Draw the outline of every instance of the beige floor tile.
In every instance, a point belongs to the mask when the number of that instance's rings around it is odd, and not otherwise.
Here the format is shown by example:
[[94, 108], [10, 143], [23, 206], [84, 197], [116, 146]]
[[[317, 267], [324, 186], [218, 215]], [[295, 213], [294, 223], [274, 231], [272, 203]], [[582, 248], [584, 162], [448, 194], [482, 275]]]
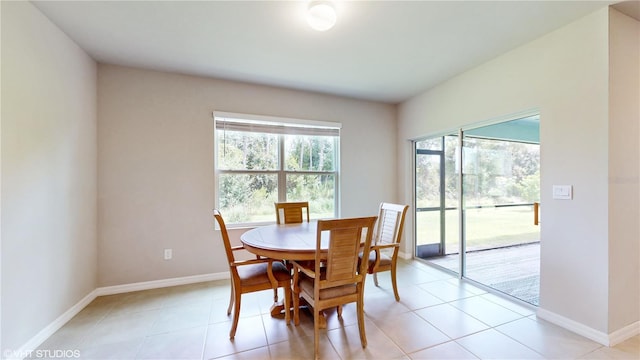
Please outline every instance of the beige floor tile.
[[207, 326], [201, 326], [195, 328], [185, 329], [158, 335], [150, 336], [146, 338], [137, 355], [137, 359], [191, 359], [198, 360], [202, 358], [204, 341], [207, 330]]
[[372, 292], [368, 293], [365, 291], [364, 309], [366, 316], [375, 321], [378, 322], [390, 321], [398, 315], [410, 312], [411, 310], [401, 302], [397, 302], [394, 296], [380, 292]]
[[488, 292], [487, 291], [479, 287], [474, 285], [469, 282], [468, 281], [457, 278], [451, 278], [446, 281], [453, 285], [457, 286], [473, 294], [478, 295], [486, 294]]
[[615, 346], [611, 347], [603, 346], [590, 353], [584, 355], [579, 359], [587, 359], [594, 360], [598, 359], [619, 360], [635, 360], [640, 359], [640, 335], [637, 335]]
[[[442, 275], [439, 273], [434, 273], [411, 267], [406, 267], [397, 269], [397, 282], [399, 287], [401, 286], [416, 285], [437, 281], [450, 278], [447, 276]], [[390, 278], [390, 273], [381, 273], [378, 277], [381, 285], [383, 285], [392, 290]]]
[[[245, 351], [217, 358], [215, 360], [259, 360], [274, 359], [278, 359], [270, 356], [269, 348], [267, 346], [259, 348]], [[281, 359], [285, 358], [280, 358]]]
[[[268, 312], [269, 307], [273, 304], [273, 294], [272, 290], [267, 290], [258, 292], [243, 294], [241, 298], [241, 304], [240, 317], [252, 317], [263, 314]], [[226, 311], [226, 305], [225, 308]]]
[[451, 283], [446, 280], [441, 280], [437, 281], [419, 285], [420, 287], [438, 298], [439, 298], [446, 302], [455, 301], [461, 299], [470, 297], [475, 296], [475, 294]]
[[137, 339], [142, 338], [149, 334], [152, 327], [162, 310], [151, 310], [147, 311], [131, 313], [119, 315], [108, 316], [98, 323], [88, 333], [81, 345], [85, 347], [88, 347]]
[[450, 338], [455, 339], [469, 335], [489, 328], [490, 327], [471, 316], [448, 304], [443, 304], [414, 311], [415, 313], [427, 321]]
[[576, 358], [598, 349], [601, 345], [593, 341], [571, 332], [558, 326], [542, 320], [537, 321], [529, 318], [522, 319], [494, 328], [543, 355], [550, 358]]
[[[346, 327], [357, 323], [357, 307], [356, 303], [343, 304], [342, 314], [342, 318], [338, 318], [337, 308], [332, 308], [323, 310], [324, 315], [327, 322], [327, 329], [329, 330]], [[313, 312], [309, 311], [309, 319], [312, 319], [312, 313]]]
[[402, 357], [404, 354], [402, 350], [371, 321], [365, 321], [365, 332], [367, 340], [367, 344], [365, 348], [362, 347], [359, 330], [357, 324], [347, 326], [343, 328], [331, 330], [327, 332], [327, 336], [339, 355], [343, 359], [394, 359]]
[[163, 306], [167, 307], [172, 306], [181, 306], [193, 303], [206, 303], [210, 305], [214, 298], [216, 292], [215, 287], [211, 285], [210, 281], [205, 283], [201, 283], [185, 285], [167, 288], [167, 293], [164, 301]]
[[[293, 337], [287, 341], [274, 344], [269, 346], [271, 359], [314, 359], [314, 337], [312, 331], [311, 336], [301, 336]], [[319, 337], [320, 341], [319, 348], [319, 355], [320, 359], [327, 359], [329, 360], [340, 359], [338, 354], [328, 339], [326, 330], [322, 330]]]
[[637, 354], [631, 354], [619, 351], [615, 349], [606, 347], [602, 347], [592, 352], [578, 358], [576, 359], [583, 360], [638, 360], [639, 358]]
[[113, 308], [120, 300], [115, 296], [108, 296], [106, 297], [98, 297], [95, 299], [75, 316], [75, 318], [86, 318], [99, 319], [105, 317]]
[[461, 360], [479, 359], [454, 341], [451, 341], [446, 343], [442, 344], [413, 353], [409, 354], [410, 358], [415, 360], [422, 359]]
[[231, 327], [231, 322], [218, 323], [209, 325], [204, 350], [204, 358], [209, 359], [229, 355], [235, 353], [263, 347], [267, 345], [267, 340], [261, 316], [254, 316], [240, 319], [234, 340], [229, 338], [229, 331]]
[[135, 359], [139, 350], [144, 342], [144, 338], [139, 338], [137, 339], [88, 347], [79, 347], [80, 359], [95, 360], [105, 359], [124, 360]]
[[227, 311], [229, 303], [229, 299], [228, 298], [224, 299], [214, 299], [212, 302], [210, 314], [208, 322], [211, 324], [230, 321], [232, 320], [232, 314], [227, 315]]
[[85, 338], [92, 330], [111, 310], [116, 303], [120, 301], [123, 295], [115, 295], [113, 296], [105, 296], [96, 298], [61, 328], [38, 347], [41, 350], [62, 350], [77, 349], [82, 343]]
[[[383, 279], [383, 277], [379, 275], [379, 286], [376, 286], [372, 276], [368, 274], [365, 283], [365, 296], [377, 295], [389, 297], [395, 297], [392, 285], [389, 279]], [[399, 284], [399, 292], [401, 297], [403, 295], [400, 289], [401, 286]], [[405, 286], [414, 286], [412, 285], [402, 285]]]
[[462, 338], [455, 341], [467, 350], [479, 358], [484, 359], [543, 359], [543, 356], [529, 348], [507, 336], [493, 329], [490, 329]]
[[84, 315], [79, 314], [73, 318], [44, 342], [37, 348], [42, 350], [51, 349], [73, 349], [78, 347], [84, 339], [102, 318], [99, 316], [87, 316], [85, 312]]
[[[314, 322], [313, 315], [310, 311], [301, 309], [300, 314], [300, 321], [299, 325], [295, 326], [295, 325], [291, 328], [293, 332], [297, 336], [305, 337], [309, 336], [313, 337], [314, 331]], [[292, 318], [292, 325], [293, 323], [293, 316]]]
[[637, 353], [635, 354], [640, 353], [640, 334], [639, 334], [624, 341], [612, 347], [614, 349], [620, 350], [621, 351], [630, 353], [634, 352]]
[[[343, 305], [342, 319], [337, 316], [337, 309], [333, 308], [323, 310], [327, 324], [327, 328], [320, 331], [328, 331], [343, 328], [357, 323], [356, 304], [351, 303]], [[296, 327], [293, 322], [293, 310], [292, 313], [292, 326], [288, 328], [289, 336], [313, 336], [314, 330], [314, 321], [312, 311], [306, 307], [300, 308], [300, 324]], [[273, 318], [266, 314], [263, 317], [270, 345], [275, 341], [270, 340], [283, 341], [280, 335], [279, 340], [276, 336], [269, 333], [270, 326], [276, 326], [276, 335], [280, 329], [281, 334], [282, 325], [285, 324], [284, 317]], [[280, 324], [270, 325], [270, 324], [280, 322]]]
[[406, 353], [410, 353], [442, 343], [450, 341], [450, 338], [430, 324], [425, 320], [412, 312], [408, 312], [394, 316], [387, 321], [381, 322], [374, 321], [377, 327], [381, 329], [386, 335]]
[[282, 318], [276, 317], [272, 317], [269, 313], [261, 315], [267, 338], [267, 344], [274, 344], [279, 342], [288, 341], [290, 337], [297, 336], [296, 332], [301, 326], [296, 327], [293, 322], [293, 318], [288, 326], [283, 316]]
[[512, 311], [494, 302], [492, 302], [481, 296], [476, 296], [452, 302], [450, 304], [490, 326], [496, 326], [523, 318], [523, 315]]
[[104, 308], [108, 309], [112, 307], [117, 303], [121, 302], [123, 298], [124, 298], [129, 294], [125, 293], [123, 294], [119, 294], [99, 296], [94, 299], [83, 311], [87, 309], [98, 308]]
[[[400, 295], [400, 303], [404, 305], [411, 310], [415, 310], [444, 303], [443, 300], [436, 297], [430, 293], [423, 289], [418, 285], [410, 285], [412, 286], [399, 287], [398, 291]], [[390, 295], [393, 297], [393, 294]]]
[[149, 334], [157, 334], [195, 327], [208, 325], [208, 320], [210, 316], [211, 306], [208, 302], [193, 302], [180, 306], [166, 307], [162, 309], [158, 318], [155, 322]]
[[231, 283], [230, 279], [224, 279], [220, 280], [210, 281], [202, 283], [206, 285], [210, 290], [213, 300], [220, 299], [224, 299], [228, 300], [230, 295], [230, 289]]
[[533, 306], [520, 301], [514, 298], [507, 299], [506, 295], [503, 296], [489, 293], [485, 294], [479, 296], [482, 298], [488, 300], [524, 316], [529, 316], [534, 315], [537, 309]]
[[164, 305], [167, 297], [168, 291], [165, 287], [160, 289], [155, 289], [135, 292], [123, 295], [122, 299], [115, 304], [107, 316], [114, 316], [139, 312], [161, 309]]
[[457, 278], [457, 275], [451, 273], [432, 266], [426, 264], [419, 261], [407, 261], [407, 269], [416, 269], [426, 273], [435, 281], [441, 280], [445, 280]]
[[[263, 314], [260, 303], [261, 301], [260, 297], [258, 293], [249, 293], [242, 295], [240, 303], [239, 325], [243, 323], [243, 318], [258, 317]], [[229, 304], [229, 297], [225, 298], [220, 298], [212, 300], [211, 310], [208, 318], [209, 324], [214, 324], [224, 322], [231, 322], [233, 319], [233, 314], [234, 308], [231, 309], [231, 313], [227, 316], [227, 311]]]

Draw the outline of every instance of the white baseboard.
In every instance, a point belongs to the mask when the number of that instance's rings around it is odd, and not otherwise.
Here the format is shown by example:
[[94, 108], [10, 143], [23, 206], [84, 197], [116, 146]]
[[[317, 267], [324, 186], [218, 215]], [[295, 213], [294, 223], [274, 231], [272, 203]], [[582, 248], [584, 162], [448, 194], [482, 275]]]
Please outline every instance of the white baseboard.
[[594, 329], [583, 324], [552, 312], [541, 308], [539, 308], [536, 314], [537, 317], [555, 324], [606, 346], [609, 346], [609, 339], [608, 334]]
[[45, 341], [94, 300], [98, 296], [110, 295], [143, 290], [190, 284], [217, 280], [230, 279], [229, 271], [223, 273], [214, 273], [158, 280], [128, 284], [96, 288], [51, 323], [44, 328], [17, 350], [3, 353], [3, 359], [14, 360], [21, 360], [27, 357]]
[[44, 328], [17, 350], [4, 353], [3, 355], [8, 359], [17, 359], [21, 360], [27, 357], [45, 341], [63, 326], [96, 298], [96, 290], [93, 290], [82, 299]]
[[555, 324], [599, 343], [605, 346], [614, 346], [636, 335], [640, 334], [640, 322], [636, 322], [623, 328], [608, 334], [594, 329], [583, 324], [567, 318], [550, 311], [540, 308], [539, 308], [536, 314], [537, 317]]
[[633, 336], [640, 335], [640, 321], [636, 321], [636, 322], [624, 327], [609, 334], [609, 346], [614, 346], [625, 341]]
[[111, 295], [123, 293], [167, 287], [191, 284], [195, 283], [219, 280], [227, 279], [231, 278], [228, 271], [223, 273], [214, 273], [181, 277], [150, 281], [104, 287], [96, 288], [97, 296]]

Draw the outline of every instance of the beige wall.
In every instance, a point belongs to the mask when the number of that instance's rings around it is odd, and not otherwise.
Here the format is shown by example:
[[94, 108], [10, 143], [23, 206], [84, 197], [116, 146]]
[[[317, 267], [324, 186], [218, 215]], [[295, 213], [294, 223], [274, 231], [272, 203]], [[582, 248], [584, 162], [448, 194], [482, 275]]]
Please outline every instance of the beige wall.
[[[617, 244], [619, 239], [609, 237], [619, 235], [611, 231], [608, 220], [611, 208], [621, 209], [610, 197], [609, 188], [610, 181], [609, 166], [621, 145], [610, 143], [609, 102], [609, 14], [605, 8], [448, 81], [437, 87], [402, 104], [399, 109], [399, 142], [401, 185], [404, 189], [402, 201], [411, 202], [411, 151], [408, 139], [433, 134], [482, 121], [501, 118], [530, 109], [539, 109], [541, 116], [541, 201], [544, 210], [541, 229], [541, 274], [540, 307], [542, 313], [581, 327], [587, 333], [595, 329], [595, 334], [609, 334], [624, 325], [622, 321], [609, 319], [610, 306], [616, 304], [629, 305], [626, 292], [610, 292], [610, 261], [621, 261], [615, 254], [611, 260], [609, 253], [610, 244]], [[574, 198], [570, 201], [552, 200], [551, 191], [553, 184], [569, 184], [574, 186]], [[638, 286], [637, 260], [628, 256], [623, 258], [635, 264], [635, 273], [627, 274], [624, 278], [635, 282], [631, 289]], [[639, 321], [637, 312], [624, 311], [627, 324]], [[639, 239], [625, 236], [621, 241], [633, 248]], [[611, 129], [616, 133], [627, 129], [621, 120], [622, 129]], [[631, 187], [637, 189], [637, 176]], [[633, 135], [637, 136], [637, 127], [632, 127]], [[631, 230], [637, 234], [637, 227]]]
[[610, 265], [609, 280], [610, 301], [609, 306], [609, 330], [615, 330], [627, 326], [640, 319], [640, 281], [638, 277], [640, 273], [640, 222], [639, 201], [640, 149], [639, 145], [640, 131], [640, 22], [613, 9], [610, 13], [609, 37], [610, 45], [609, 57], [610, 61], [609, 156], [609, 261]]
[[[395, 142], [396, 135], [395, 106], [263, 86], [108, 65], [98, 65], [98, 188], [99, 286], [106, 286], [210, 273], [226, 273], [228, 269], [219, 234], [213, 231], [212, 209], [214, 205], [213, 130], [213, 110], [316, 120], [341, 122], [341, 215], [345, 217], [376, 214], [379, 201], [395, 201], [397, 185], [395, 173], [386, 169], [397, 161]], [[173, 248], [173, 261], [163, 261], [163, 248]]]
[[97, 281], [96, 194], [96, 64], [73, 42], [28, 2], [2, 2], [2, 40], [1, 156], [2, 260], [2, 349], [18, 349], [44, 328], [96, 288]]

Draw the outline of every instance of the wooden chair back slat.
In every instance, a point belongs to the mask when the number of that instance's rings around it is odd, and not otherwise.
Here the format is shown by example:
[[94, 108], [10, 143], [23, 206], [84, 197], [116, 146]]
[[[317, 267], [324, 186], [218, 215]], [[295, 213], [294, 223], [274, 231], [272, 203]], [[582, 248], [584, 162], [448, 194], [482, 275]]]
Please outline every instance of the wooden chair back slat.
[[309, 222], [309, 203], [305, 201], [306, 202], [278, 202], [274, 203], [276, 212], [276, 216], [277, 224], [302, 223], [305, 219], [305, 213], [306, 215], [306, 221]]

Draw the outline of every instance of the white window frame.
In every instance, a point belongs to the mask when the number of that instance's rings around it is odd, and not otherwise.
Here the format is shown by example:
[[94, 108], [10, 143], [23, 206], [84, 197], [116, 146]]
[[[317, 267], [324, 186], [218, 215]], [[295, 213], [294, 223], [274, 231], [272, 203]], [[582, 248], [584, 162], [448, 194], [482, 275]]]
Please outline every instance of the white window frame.
[[[214, 123], [214, 170], [215, 174], [214, 207], [219, 208], [219, 179], [221, 174], [278, 174], [278, 202], [286, 201], [286, 178], [287, 174], [314, 175], [320, 175], [333, 174], [335, 179], [334, 210], [335, 218], [340, 216], [339, 200], [340, 196], [340, 130], [343, 124], [336, 122], [332, 122], [248, 114], [214, 111], [213, 115]], [[273, 129], [268, 131], [278, 134], [279, 149], [278, 170], [223, 170], [218, 168], [217, 140], [218, 122], [238, 122], [245, 129], [255, 127], [257, 133], [266, 127]], [[336, 133], [337, 137], [335, 147], [334, 170], [330, 172], [326, 171], [294, 171], [284, 169], [284, 135], [302, 134], [313, 135], [314, 131], [319, 135], [328, 132]], [[276, 222], [274, 213], [274, 220], [266, 222], [253, 222], [231, 223], [227, 224], [228, 228], [254, 227]]]

